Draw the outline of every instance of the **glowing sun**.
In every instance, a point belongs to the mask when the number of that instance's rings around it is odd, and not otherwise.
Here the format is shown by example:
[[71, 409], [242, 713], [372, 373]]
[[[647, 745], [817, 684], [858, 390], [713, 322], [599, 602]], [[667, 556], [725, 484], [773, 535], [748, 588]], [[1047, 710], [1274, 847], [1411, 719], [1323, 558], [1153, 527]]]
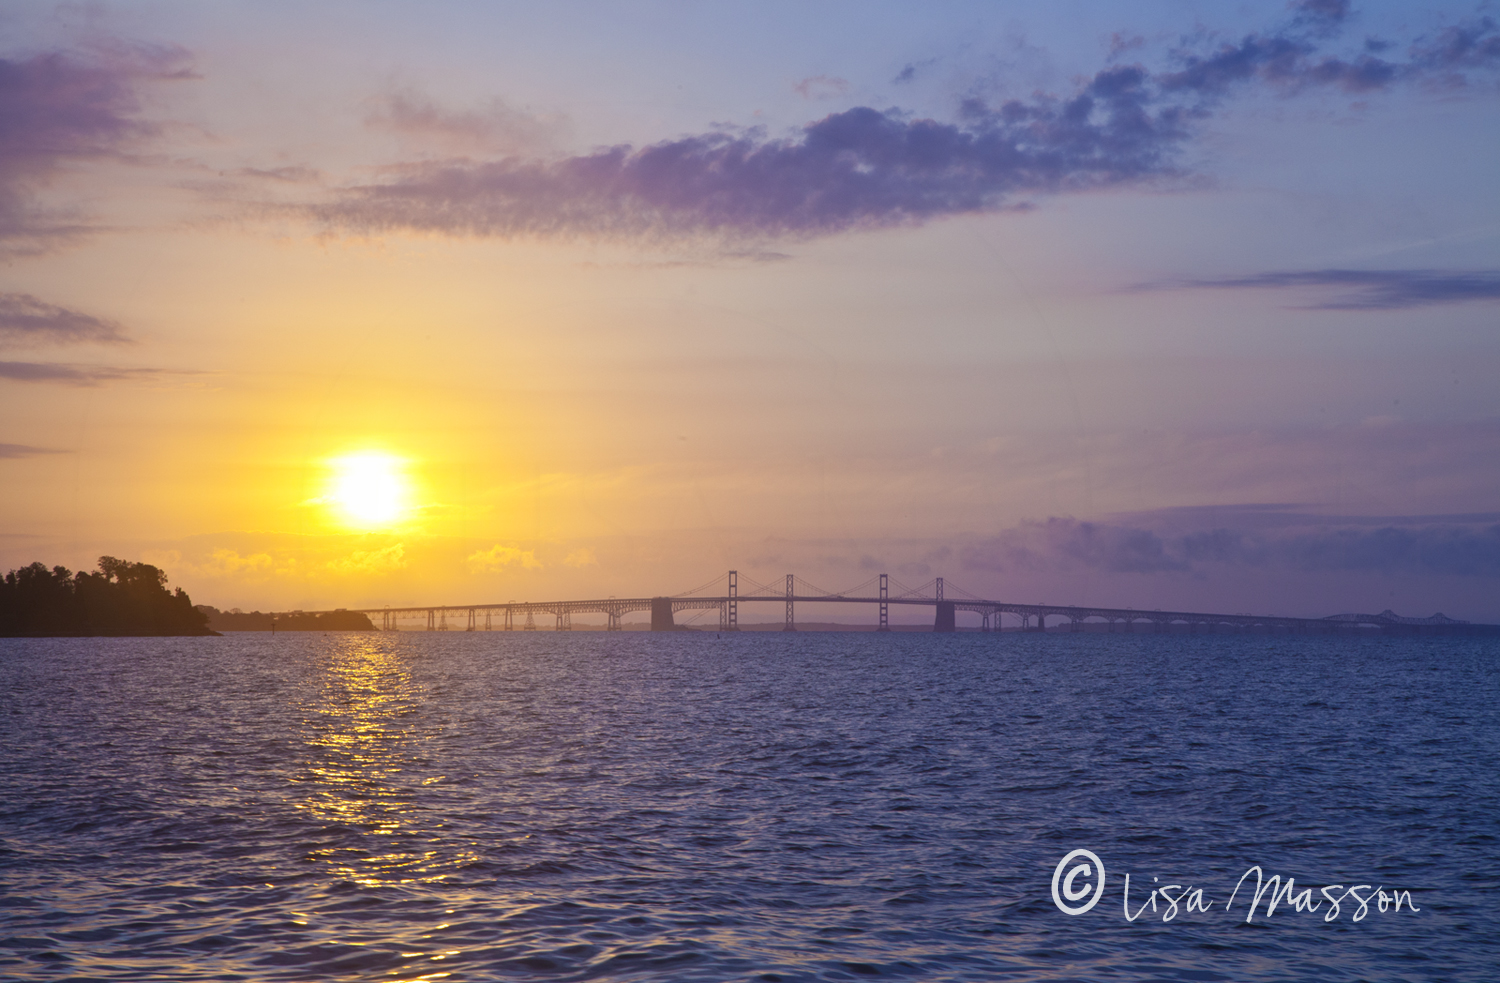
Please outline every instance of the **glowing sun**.
[[408, 507], [408, 486], [402, 459], [388, 453], [371, 451], [347, 455], [330, 461], [333, 472], [329, 493], [326, 498], [340, 513], [346, 524], [366, 528], [388, 524], [402, 517]]

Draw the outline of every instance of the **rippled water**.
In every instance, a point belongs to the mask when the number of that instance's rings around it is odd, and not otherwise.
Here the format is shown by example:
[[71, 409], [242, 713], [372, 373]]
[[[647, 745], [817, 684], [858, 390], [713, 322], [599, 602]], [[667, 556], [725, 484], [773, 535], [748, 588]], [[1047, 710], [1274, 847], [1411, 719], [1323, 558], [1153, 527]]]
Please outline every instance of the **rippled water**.
[[[550, 633], [236, 635], [219, 639], [0, 640], [0, 925], [0, 977], [12, 980], [614, 979], [759, 980], [1494, 980], [1500, 960], [1500, 735], [1495, 640], [1131, 636]], [[1253, 865], [1308, 886], [1367, 884], [1407, 890], [1419, 911], [1307, 911], [1282, 906], [1245, 924], [1245, 892], [1224, 912], [1234, 882]], [[1106, 865], [1106, 891], [1094, 910], [1070, 917], [1052, 901], [1053, 868], [1073, 848], [1091, 849]], [[1150, 889], [1171, 883], [1203, 888], [1209, 912], [1150, 911]]]

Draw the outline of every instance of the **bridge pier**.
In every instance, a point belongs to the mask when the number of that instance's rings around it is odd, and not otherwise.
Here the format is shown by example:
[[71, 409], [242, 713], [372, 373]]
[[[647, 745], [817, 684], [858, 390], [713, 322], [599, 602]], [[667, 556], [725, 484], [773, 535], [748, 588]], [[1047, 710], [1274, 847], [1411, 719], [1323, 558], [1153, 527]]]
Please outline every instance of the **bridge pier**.
[[794, 606], [794, 575], [788, 574], [786, 578], [785, 590], [786, 602], [784, 631], [795, 631]]
[[467, 625], [465, 630], [471, 632], [476, 630], [477, 621], [476, 616], [476, 610], [471, 607], [468, 611]]
[[571, 631], [571, 606], [563, 605], [556, 613], [557, 622], [556, 627], [557, 631]]
[[672, 631], [676, 629], [672, 608], [672, 599], [668, 597], [656, 597], [651, 599], [651, 631]]
[[430, 631], [436, 629], [435, 611], [432, 609], [428, 609], [427, 616], [427, 623], [426, 628]]
[[877, 631], [884, 632], [890, 632], [888, 616], [889, 610], [889, 589], [888, 574], [882, 573], [879, 578], [879, 622]]

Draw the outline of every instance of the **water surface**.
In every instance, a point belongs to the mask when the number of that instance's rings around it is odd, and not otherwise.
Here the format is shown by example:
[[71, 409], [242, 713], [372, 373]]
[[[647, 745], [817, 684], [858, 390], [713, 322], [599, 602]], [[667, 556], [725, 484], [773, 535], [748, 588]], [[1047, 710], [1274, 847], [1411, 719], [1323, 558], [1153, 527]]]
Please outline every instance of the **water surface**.
[[[214, 639], [0, 639], [0, 977], [16, 980], [1057, 980], [1493, 980], [1500, 961], [1500, 738], [1495, 640], [1115, 635], [417, 633], [242, 635]], [[1365, 884], [1408, 891], [1419, 912], [1319, 908], [1244, 919], [1246, 889], [1223, 911], [1234, 884], [1252, 865], [1312, 887]], [[1050, 891], [1055, 866], [1073, 848], [1091, 849], [1107, 865], [1100, 904], [1076, 918], [1059, 911]], [[1152, 887], [1193, 884], [1216, 903], [1206, 912], [1150, 911]]]

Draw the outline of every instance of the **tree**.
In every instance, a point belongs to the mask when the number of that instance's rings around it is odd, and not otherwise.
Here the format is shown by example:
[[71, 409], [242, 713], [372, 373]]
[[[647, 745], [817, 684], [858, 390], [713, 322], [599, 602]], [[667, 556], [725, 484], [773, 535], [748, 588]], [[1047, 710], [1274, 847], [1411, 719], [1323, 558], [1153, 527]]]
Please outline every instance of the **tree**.
[[190, 598], [180, 587], [169, 593], [166, 574], [153, 565], [103, 556], [98, 560], [99, 572], [71, 574], [61, 565], [48, 571], [41, 562], [8, 573], [0, 585], [0, 636], [133, 636], [218, 634], [206, 628], [207, 616], [193, 608]]

